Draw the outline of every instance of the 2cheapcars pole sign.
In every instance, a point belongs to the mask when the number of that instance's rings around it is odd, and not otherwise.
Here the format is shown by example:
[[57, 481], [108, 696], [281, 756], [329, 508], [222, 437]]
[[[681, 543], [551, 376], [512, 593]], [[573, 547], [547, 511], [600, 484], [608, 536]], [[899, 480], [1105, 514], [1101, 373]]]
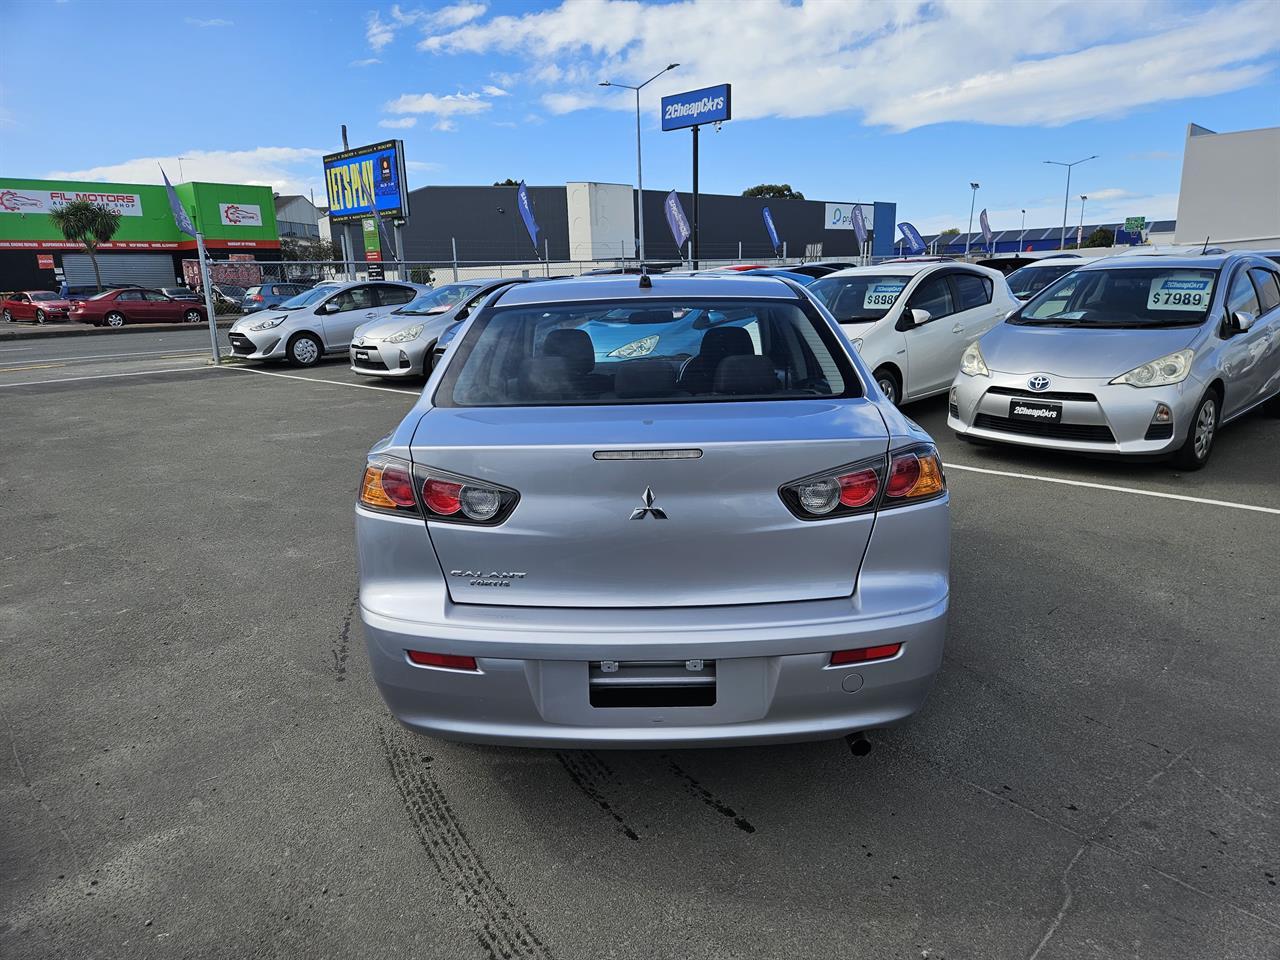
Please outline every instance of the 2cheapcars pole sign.
[[731, 119], [731, 84], [724, 84], [676, 94], [661, 98], [661, 129], [667, 131], [723, 121]]
[[403, 141], [395, 140], [355, 148], [323, 157], [323, 162], [331, 222], [352, 222], [371, 216], [388, 216], [403, 219], [409, 216], [408, 192], [406, 179]]

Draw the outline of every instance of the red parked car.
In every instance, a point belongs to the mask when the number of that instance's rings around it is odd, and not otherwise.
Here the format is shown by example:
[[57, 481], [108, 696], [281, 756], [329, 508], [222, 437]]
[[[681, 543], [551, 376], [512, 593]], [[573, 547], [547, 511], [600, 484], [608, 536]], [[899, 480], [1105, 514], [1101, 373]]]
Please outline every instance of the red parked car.
[[5, 294], [0, 309], [4, 322], [23, 321], [31, 321], [40, 324], [50, 321], [67, 320], [72, 304], [51, 291], [22, 291]]
[[144, 323], [203, 322], [208, 318], [203, 304], [187, 300], [174, 299], [157, 290], [137, 288], [127, 288], [107, 291], [73, 305], [70, 314], [71, 319], [99, 326], [119, 327], [127, 323]]

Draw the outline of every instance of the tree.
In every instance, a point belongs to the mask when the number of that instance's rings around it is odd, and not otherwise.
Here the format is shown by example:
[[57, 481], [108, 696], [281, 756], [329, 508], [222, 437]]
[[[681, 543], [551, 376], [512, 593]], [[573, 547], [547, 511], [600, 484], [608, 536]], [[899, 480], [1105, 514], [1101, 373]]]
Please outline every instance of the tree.
[[743, 191], [742, 196], [769, 199], [791, 199], [804, 200], [804, 195], [800, 192], [793, 190], [790, 184], [761, 184]]
[[287, 237], [281, 239], [281, 251], [283, 259], [289, 261], [321, 261], [342, 260], [342, 255], [339, 245], [334, 241], [321, 238], [307, 238]]
[[960, 229], [956, 227], [952, 227], [943, 230], [940, 232], [940, 236], [954, 236], [960, 234]]
[[502, 181], [494, 182], [493, 186], [503, 186], [518, 187], [520, 182], [520, 181], [508, 178]]
[[1112, 231], [1102, 227], [1098, 227], [1085, 240], [1083, 244], [1084, 248], [1101, 247], [1109, 247], [1114, 246], [1115, 240], [1115, 236]]
[[51, 222], [57, 227], [68, 241], [79, 242], [90, 257], [94, 270], [98, 291], [102, 290], [102, 280], [96, 253], [98, 246], [109, 242], [118, 230], [121, 216], [120, 212], [103, 205], [84, 200], [74, 200], [53, 209], [49, 214]]

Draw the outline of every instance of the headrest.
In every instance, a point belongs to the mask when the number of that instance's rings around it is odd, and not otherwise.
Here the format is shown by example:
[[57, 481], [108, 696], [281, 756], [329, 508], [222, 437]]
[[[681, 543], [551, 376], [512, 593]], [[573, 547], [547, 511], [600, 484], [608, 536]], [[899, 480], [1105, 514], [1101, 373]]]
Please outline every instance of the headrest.
[[716, 327], [705, 332], [700, 348], [700, 354], [713, 357], [722, 357], [754, 353], [754, 346], [749, 333], [742, 327]]
[[585, 374], [595, 366], [595, 357], [594, 348], [589, 335], [584, 331], [577, 329], [555, 329], [548, 334], [544, 343], [542, 352], [544, 357], [560, 357], [567, 361], [570, 372], [574, 374]]
[[652, 398], [669, 397], [676, 392], [676, 370], [674, 364], [661, 360], [631, 360], [616, 366], [614, 393], [620, 399]]
[[775, 393], [779, 386], [772, 360], [768, 357], [751, 354], [730, 356], [720, 361], [717, 367], [713, 383], [713, 393], [728, 395], [765, 395]]
[[541, 356], [529, 359], [521, 371], [519, 379], [521, 399], [529, 400], [552, 399], [562, 399], [568, 391], [571, 374], [568, 362], [563, 356]]

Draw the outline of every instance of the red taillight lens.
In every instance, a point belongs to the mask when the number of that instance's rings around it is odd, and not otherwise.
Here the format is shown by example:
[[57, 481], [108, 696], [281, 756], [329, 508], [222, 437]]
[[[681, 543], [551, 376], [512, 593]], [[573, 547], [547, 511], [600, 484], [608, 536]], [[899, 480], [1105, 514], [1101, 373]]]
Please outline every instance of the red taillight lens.
[[859, 664], [873, 661], [889, 659], [897, 655], [903, 644], [896, 643], [869, 647], [839, 651], [832, 654], [830, 662], [832, 666], [848, 664]]
[[358, 498], [360, 505], [377, 510], [392, 512], [408, 512], [414, 514], [418, 512], [409, 464], [387, 458], [376, 458], [367, 463]]
[[408, 650], [407, 655], [410, 661], [417, 665], [476, 672], [478, 668], [474, 657], [454, 655]]
[[894, 457], [891, 464], [886, 490], [887, 495], [891, 497], [900, 497], [906, 495], [919, 479], [920, 469], [920, 462], [914, 454], [909, 454], [902, 456]]
[[389, 465], [382, 470], [381, 485], [383, 490], [396, 505], [402, 507], [416, 507], [412, 479], [408, 470], [398, 465]]
[[423, 486], [423, 495], [425, 504], [433, 513], [443, 516], [450, 516], [459, 512], [462, 507], [460, 496], [464, 485], [432, 478], [426, 481]]
[[865, 506], [874, 500], [879, 489], [879, 477], [874, 469], [868, 468], [849, 474], [843, 475], [837, 478], [840, 486], [839, 502], [844, 506], [856, 508]]
[[931, 446], [919, 446], [908, 450], [895, 452], [891, 456], [888, 480], [885, 491], [886, 499], [900, 502], [935, 498], [946, 491], [945, 479], [937, 451]]
[[255, 302], [263, 302], [264, 298], [261, 294], [257, 294], [249, 298]]

